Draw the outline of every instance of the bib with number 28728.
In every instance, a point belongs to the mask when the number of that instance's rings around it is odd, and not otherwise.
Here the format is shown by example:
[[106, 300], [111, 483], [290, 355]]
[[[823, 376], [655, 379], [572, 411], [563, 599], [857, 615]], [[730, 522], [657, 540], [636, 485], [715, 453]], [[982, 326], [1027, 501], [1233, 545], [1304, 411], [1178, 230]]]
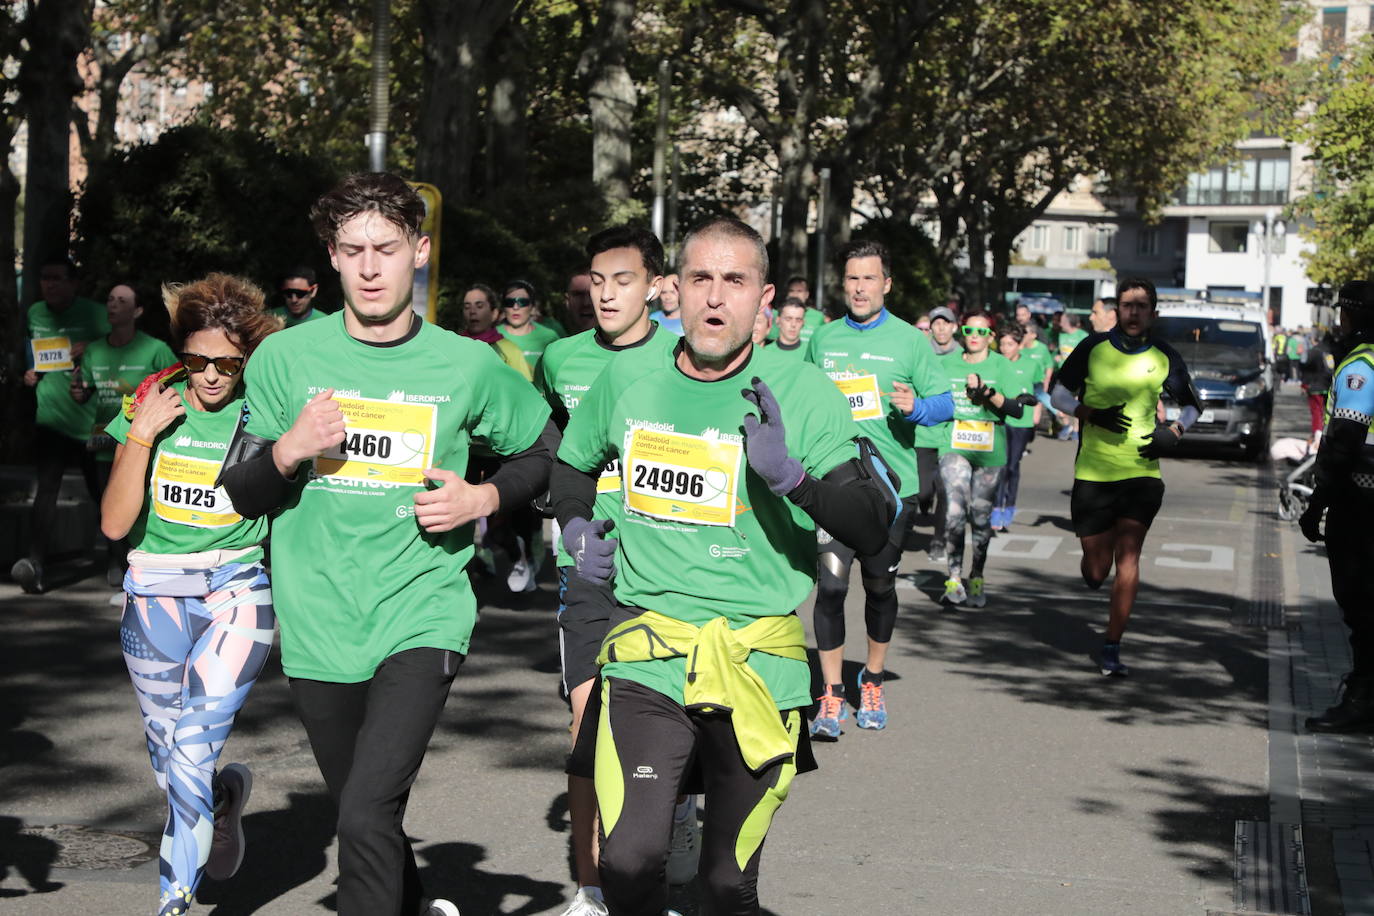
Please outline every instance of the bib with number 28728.
[[319, 476], [418, 486], [424, 485], [423, 469], [431, 467], [437, 425], [437, 407], [432, 404], [415, 404], [374, 399], [335, 396], [346, 421], [344, 440], [315, 459], [315, 473]]
[[623, 492], [626, 509], [646, 516], [698, 525], [733, 526], [737, 502], [736, 498], [743, 450], [741, 443], [700, 436], [635, 428], [627, 435], [624, 456]]
[[216, 487], [214, 482], [221, 468], [221, 462], [160, 451], [151, 478], [152, 507], [157, 516], [165, 521], [202, 528], [218, 528], [231, 526], [241, 521], [222, 487]]
[[881, 418], [884, 413], [881, 403], [877, 376], [870, 374], [856, 376], [831, 378], [837, 387], [848, 400], [853, 420], [860, 421]]
[[46, 338], [38, 338], [31, 341], [34, 369], [38, 372], [46, 372], [70, 370], [75, 367], [72, 359], [70, 339], [63, 336]]

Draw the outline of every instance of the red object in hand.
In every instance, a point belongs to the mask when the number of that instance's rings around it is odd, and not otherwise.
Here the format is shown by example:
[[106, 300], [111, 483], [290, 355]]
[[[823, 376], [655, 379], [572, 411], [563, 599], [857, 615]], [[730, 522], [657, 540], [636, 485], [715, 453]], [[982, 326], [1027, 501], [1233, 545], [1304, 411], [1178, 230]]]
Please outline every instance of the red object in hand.
[[132, 419], [138, 405], [150, 391], [156, 390], [168, 383], [179, 381], [187, 377], [188, 373], [179, 362], [148, 376], [139, 384], [131, 398], [125, 398], [124, 411], [127, 419]]

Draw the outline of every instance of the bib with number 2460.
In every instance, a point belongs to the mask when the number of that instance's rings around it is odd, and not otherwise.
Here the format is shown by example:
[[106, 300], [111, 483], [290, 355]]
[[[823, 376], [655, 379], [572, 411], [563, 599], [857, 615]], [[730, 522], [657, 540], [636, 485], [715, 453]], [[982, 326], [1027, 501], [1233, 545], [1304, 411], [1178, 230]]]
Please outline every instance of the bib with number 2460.
[[416, 486], [424, 485], [423, 469], [430, 467], [436, 434], [437, 405], [397, 402], [376, 399], [334, 396], [345, 418], [345, 436], [342, 442], [326, 451], [314, 461], [315, 473], [320, 476]]
[[860, 421], [881, 418], [884, 414], [881, 404], [877, 377], [871, 374], [858, 376], [831, 378], [835, 385], [848, 400], [853, 420]]
[[743, 449], [740, 443], [680, 433], [636, 429], [627, 434], [623, 465], [623, 487], [625, 505], [630, 511], [656, 518], [700, 525], [734, 526], [739, 473]]
[[989, 452], [994, 451], [994, 425], [993, 421], [955, 419], [952, 424], [951, 439], [951, 448], [964, 451]]
[[165, 521], [202, 528], [228, 527], [242, 521], [222, 487], [216, 487], [214, 482], [221, 468], [221, 462], [160, 451], [151, 479], [152, 507], [157, 516]]

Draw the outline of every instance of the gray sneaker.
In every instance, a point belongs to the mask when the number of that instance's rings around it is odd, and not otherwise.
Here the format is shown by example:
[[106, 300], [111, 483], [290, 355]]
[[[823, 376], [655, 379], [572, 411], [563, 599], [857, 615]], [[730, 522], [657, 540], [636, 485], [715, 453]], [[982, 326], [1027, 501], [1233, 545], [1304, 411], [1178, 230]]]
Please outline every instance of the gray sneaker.
[[670, 851], [666, 867], [666, 875], [668, 883], [675, 886], [689, 884], [697, 873], [701, 849], [700, 840], [700, 827], [694, 810], [692, 815], [681, 821], [675, 819], [672, 827]]
[[11, 579], [19, 585], [26, 594], [38, 594], [44, 591], [42, 563], [28, 558], [21, 558], [13, 564], [11, 571]]
[[241, 820], [243, 810], [251, 793], [253, 778], [250, 770], [242, 764], [232, 763], [220, 770], [216, 778], [221, 797], [216, 807], [212, 842], [204, 873], [213, 880], [222, 881], [233, 876], [242, 864], [246, 846]]

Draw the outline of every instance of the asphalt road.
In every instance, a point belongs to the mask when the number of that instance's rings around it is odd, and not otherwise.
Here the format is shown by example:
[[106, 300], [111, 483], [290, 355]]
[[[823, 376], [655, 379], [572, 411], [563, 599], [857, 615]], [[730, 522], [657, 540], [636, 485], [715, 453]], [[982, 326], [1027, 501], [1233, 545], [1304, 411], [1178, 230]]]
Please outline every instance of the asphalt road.
[[[1230, 909], [1235, 820], [1267, 817], [1267, 649], [1263, 631], [1238, 625], [1249, 602], [1265, 598], [1254, 574], [1256, 537], [1274, 521], [1255, 466], [1219, 456], [1168, 460], [1165, 505], [1147, 541], [1141, 594], [1122, 654], [1133, 676], [1104, 680], [1092, 660], [1106, 617], [1106, 593], [1086, 591], [1078, 577], [1078, 546], [1067, 521], [1074, 445], [1039, 437], [1028, 456], [1016, 524], [992, 544], [986, 609], [946, 611], [935, 601], [941, 578], [918, 548], [903, 557], [899, 622], [888, 664], [889, 728], [876, 734], [851, 727], [837, 744], [816, 747], [821, 770], [798, 779], [770, 834], [763, 861], [761, 896], [773, 916], [830, 916], [863, 912], [908, 914], [1189, 914]], [[156, 900], [155, 842], [162, 803], [146, 763], [136, 705], [119, 652], [118, 614], [100, 577], [92, 575], [38, 598], [0, 584], [0, 910], [5, 914], [151, 913]], [[545, 571], [539, 592], [516, 596], [484, 584], [482, 619], [412, 797], [407, 821], [430, 892], [455, 899], [465, 916], [559, 913], [571, 893], [563, 759], [568, 717], [558, 696], [552, 577]], [[335, 872], [331, 809], [275, 659], [246, 706], [223, 759], [249, 762], [257, 780], [245, 827], [251, 844], [240, 876], [225, 884], [204, 883], [196, 913], [324, 914], [332, 909]], [[849, 605], [849, 681], [862, 658], [862, 596], [856, 573]], [[691, 887], [675, 892], [674, 903], [689, 916], [697, 911]]]

